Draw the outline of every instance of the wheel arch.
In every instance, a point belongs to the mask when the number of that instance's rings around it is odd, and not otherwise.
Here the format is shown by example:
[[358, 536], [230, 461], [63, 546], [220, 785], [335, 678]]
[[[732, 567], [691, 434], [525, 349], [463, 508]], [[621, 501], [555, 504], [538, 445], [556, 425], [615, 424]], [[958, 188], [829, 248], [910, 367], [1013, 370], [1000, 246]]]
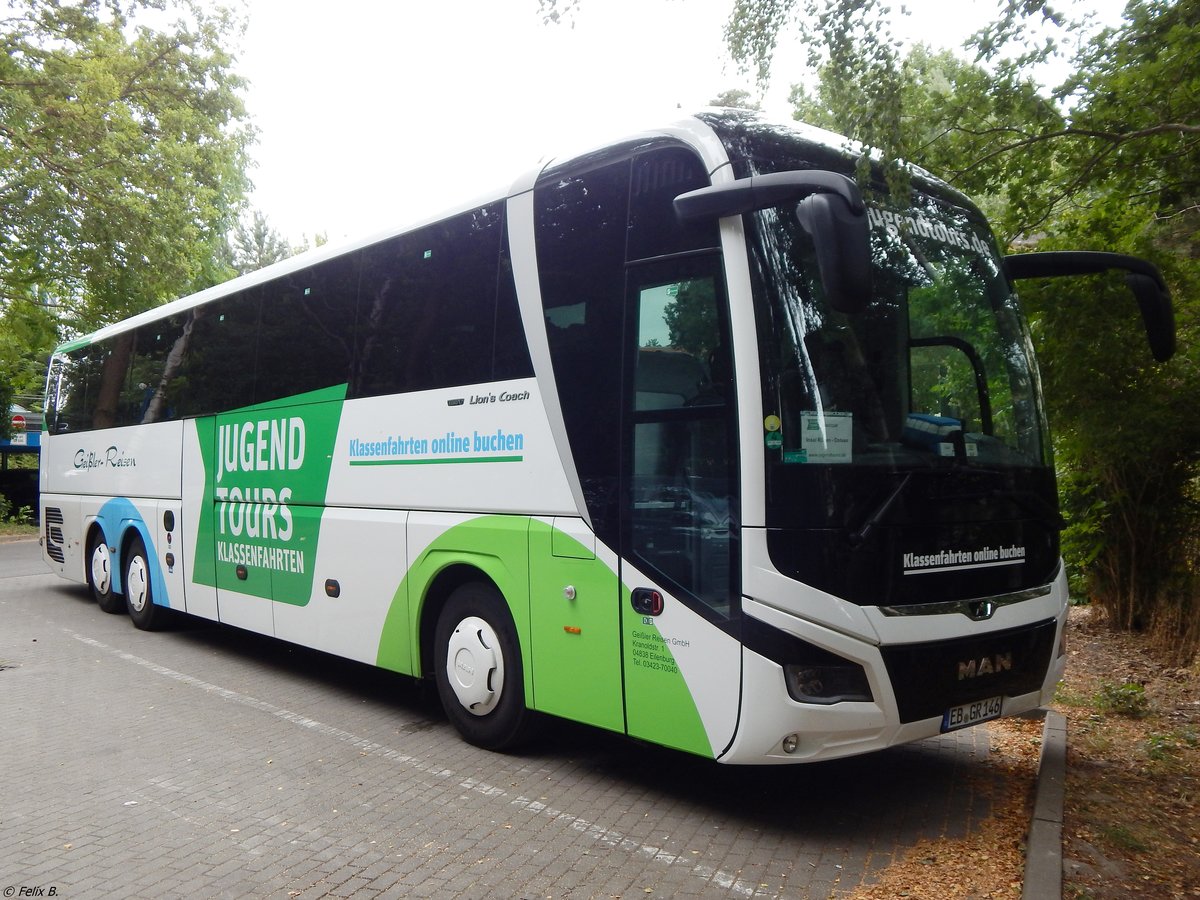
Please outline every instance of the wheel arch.
[[122, 566], [127, 564], [131, 546], [135, 537], [141, 538], [144, 548], [149, 555], [152, 545], [143, 523], [138, 520], [127, 519], [121, 522], [121, 533], [119, 549], [119, 557]]
[[94, 540], [97, 535], [101, 535], [107, 543], [108, 535], [101, 520], [95, 516], [90, 516], [86, 522], [84, 528], [84, 543], [85, 557], [84, 561], [85, 571], [90, 567], [90, 553]]
[[[428, 585], [418, 606], [417, 646], [419, 666], [418, 676], [428, 678], [433, 674], [436, 625], [442, 609], [453, 592], [465, 584], [477, 582], [491, 586], [504, 601], [507, 608], [510, 602], [493, 577], [476, 564], [463, 561], [455, 561], [438, 571]], [[518, 642], [521, 637], [518, 631]]]
[[[436, 523], [436, 532], [413, 558], [396, 591], [385, 618], [376, 655], [377, 666], [417, 677], [428, 677], [433, 671], [436, 622], [450, 595], [462, 585], [474, 581], [487, 585], [502, 598], [516, 633], [519, 647], [528, 660], [530, 644], [529, 517], [492, 515], [447, 524]], [[532, 698], [531, 664], [524, 667], [524, 694]], [[410, 522], [409, 541], [414, 538]]]

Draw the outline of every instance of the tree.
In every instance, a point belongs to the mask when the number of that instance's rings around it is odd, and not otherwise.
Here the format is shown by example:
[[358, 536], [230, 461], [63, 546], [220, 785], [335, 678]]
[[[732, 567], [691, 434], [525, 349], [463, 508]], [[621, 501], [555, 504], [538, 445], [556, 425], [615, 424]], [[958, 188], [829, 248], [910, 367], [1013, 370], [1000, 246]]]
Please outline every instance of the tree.
[[[191, 0], [87, 0], [71, 6], [53, 0], [7, 0], [0, 22], [0, 264], [0, 301], [10, 302], [36, 289], [60, 298], [74, 328], [84, 329], [124, 317], [219, 278], [217, 248], [233, 221], [246, 189], [246, 148], [253, 134], [238, 92], [244, 83], [231, 70], [233, 59], [226, 48], [235, 41], [240, 25], [227, 10], [206, 8]], [[144, 21], [168, 13], [178, 17], [169, 27], [154, 29]]]
[[297, 252], [280, 233], [270, 226], [265, 215], [260, 210], [253, 210], [249, 221], [239, 220], [228, 240], [229, 261], [232, 268], [240, 275], [252, 272], [288, 258]]
[[7, 411], [14, 401], [26, 407], [38, 407], [45, 383], [47, 359], [58, 338], [58, 322], [56, 310], [50, 306], [48, 297], [31, 294], [6, 303], [0, 303], [0, 440], [8, 436], [10, 423]]
[[[1149, 257], [1159, 265], [1172, 285], [1184, 334], [1195, 325], [1200, 274], [1200, 162], [1200, 73], [1195, 66], [1200, 20], [1195, 5], [1143, 0], [1128, 5], [1123, 25], [1101, 31], [1081, 50], [1074, 75], [1054, 92], [1044, 93], [1021, 71], [1039, 52], [991, 69], [917, 47], [894, 67], [894, 101], [901, 113], [887, 152], [929, 167], [969, 193], [984, 195], [1006, 238], [1046, 249], [1090, 247], [1123, 251]], [[1199, 644], [1196, 556], [1200, 428], [1190, 407], [1200, 388], [1200, 353], [1188, 344], [1168, 367], [1149, 359], [1131, 299], [1118, 279], [1022, 286], [1043, 363], [1065, 510], [1071, 523], [1063, 545], [1078, 589], [1100, 603], [1117, 627], [1155, 630], [1164, 646], [1188, 658]], [[829, 61], [815, 91], [796, 90], [797, 115], [863, 137], [853, 131], [875, 101], [844, 90], [846, 79], [868, 67], [847, 68]], [[975, 39], [990, 54], [1008, 31], [1002, 20]]]
[[745, 90], [737, 89], [730, 89], [723, 92], [708, 102], [710, 106], [719, 107], [726, 107], [756, 110], [762, 109], [760, 104], [753, 101], [751, 94]]
[[[1019, 155], [998, 152], [1016, 122], [1027, 128], [1061, 129], [1064, 115], [1027, 80], [1002, 93], [994, 91], [993, 76], [978, 64], [967, 62], [950, 50], [936, 51], [918, 44], [898, 63], [896, 96], [901, 112], [891, 149], [894, 158], [914, 161], [947, 180], [981, 203], [1006, 242], [1027, 230], [1030, 222], [1044, 217], [1041, 210], [1046, 191], [1030, 187], [1047, 185], [1055, 176], [1056, 165], [1051, 146], [1034, 147]], [[796, 119], [854, 136], [857, 120], [870, 112], [846, 101], [846, 93], [831, 86], [840, 85], [840, 73], [832, 66], [825, 66], [814, 91], [794, 85], [791, 95]]]

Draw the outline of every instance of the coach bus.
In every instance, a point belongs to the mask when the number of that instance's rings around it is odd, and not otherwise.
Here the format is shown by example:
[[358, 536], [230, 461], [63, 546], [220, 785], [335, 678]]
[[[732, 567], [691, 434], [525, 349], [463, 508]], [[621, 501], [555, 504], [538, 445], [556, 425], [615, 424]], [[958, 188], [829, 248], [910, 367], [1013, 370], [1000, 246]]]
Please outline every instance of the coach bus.
[[842, 139], [799, 126], [775, 126], [746, 111], [712, 110], [573, 158], [551, 161], [499, 193], [434, 220], [334, 249], [325, 247], [152, 310], [58, 347], [49, 369], [41, 473], [44, 558], [59, 575], [88, 585], [100, 607], [149, 630], [174, 613], [195, 615], [435, 682], [449, 720], [466, 740], [493, 750], [514, 746], [545, 713], [733, 764], [807, 761], [867, 752], [1028, 710], [1048, 701], [1063, 670], [1067, 590], [1060, 555], [1055, 479], [1030, 337], [1012, 288], [1014, 279], [1116, 269], [1127, 273], [1161, 359], [1174, 349], [1170, 302], [1156, 269], [1137, 259], [1109, 254], [1002, 255], [979, 210], [948, 185], [914, 168], [906, 197], [890, 197], [882, 180], [854, 179], [856, 156]]

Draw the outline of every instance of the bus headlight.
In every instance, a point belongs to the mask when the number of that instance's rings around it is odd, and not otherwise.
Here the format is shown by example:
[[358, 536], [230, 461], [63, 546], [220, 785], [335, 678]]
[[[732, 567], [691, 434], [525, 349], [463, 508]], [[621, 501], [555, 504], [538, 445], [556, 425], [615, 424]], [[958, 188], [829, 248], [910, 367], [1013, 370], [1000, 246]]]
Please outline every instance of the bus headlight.
[[873, 698], [865, 671], [861, 665], [846, 660], [838, 662], [824, 662], [820, 664], [790, 664], [784, 666], [786, 686], [791, 697], [798, 702], [822, 704], [830, 704], [846, 701], [856, 701], [871, 702]]

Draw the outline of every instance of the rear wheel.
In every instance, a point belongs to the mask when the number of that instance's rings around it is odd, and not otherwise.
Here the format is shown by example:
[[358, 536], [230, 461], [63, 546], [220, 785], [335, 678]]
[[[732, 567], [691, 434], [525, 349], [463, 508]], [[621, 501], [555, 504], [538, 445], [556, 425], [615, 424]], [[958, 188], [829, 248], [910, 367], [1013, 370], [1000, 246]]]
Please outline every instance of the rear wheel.
[[155, 630], [163, 624], [168, 612], [164, 607], [154, 604], [151, 583], [151, 573], [143, 540], [139, 535], [130, 542], [125, 569], [125, 600], [129, 615], [135, 626], [144, 630]]
[[501, 750], [514, 747], [530, 736], [534, 716], [525, 706], [522, 663], [515, 629], [503, 599], [493, 587], [480, 583], [469, 583], [453, 591], [441, 613], [436, 628], [435, 673], [440, 701], [452, 724], [468, 742], [486, 749]]
[[114, 590], [113, 573], [113, 556], [103, 533], [97, 529], [92, 537], [88, 553], [88, 581], [91, 592], [100, 609], [108, 613], [119, 613], [125, 610], [124, 598]]

